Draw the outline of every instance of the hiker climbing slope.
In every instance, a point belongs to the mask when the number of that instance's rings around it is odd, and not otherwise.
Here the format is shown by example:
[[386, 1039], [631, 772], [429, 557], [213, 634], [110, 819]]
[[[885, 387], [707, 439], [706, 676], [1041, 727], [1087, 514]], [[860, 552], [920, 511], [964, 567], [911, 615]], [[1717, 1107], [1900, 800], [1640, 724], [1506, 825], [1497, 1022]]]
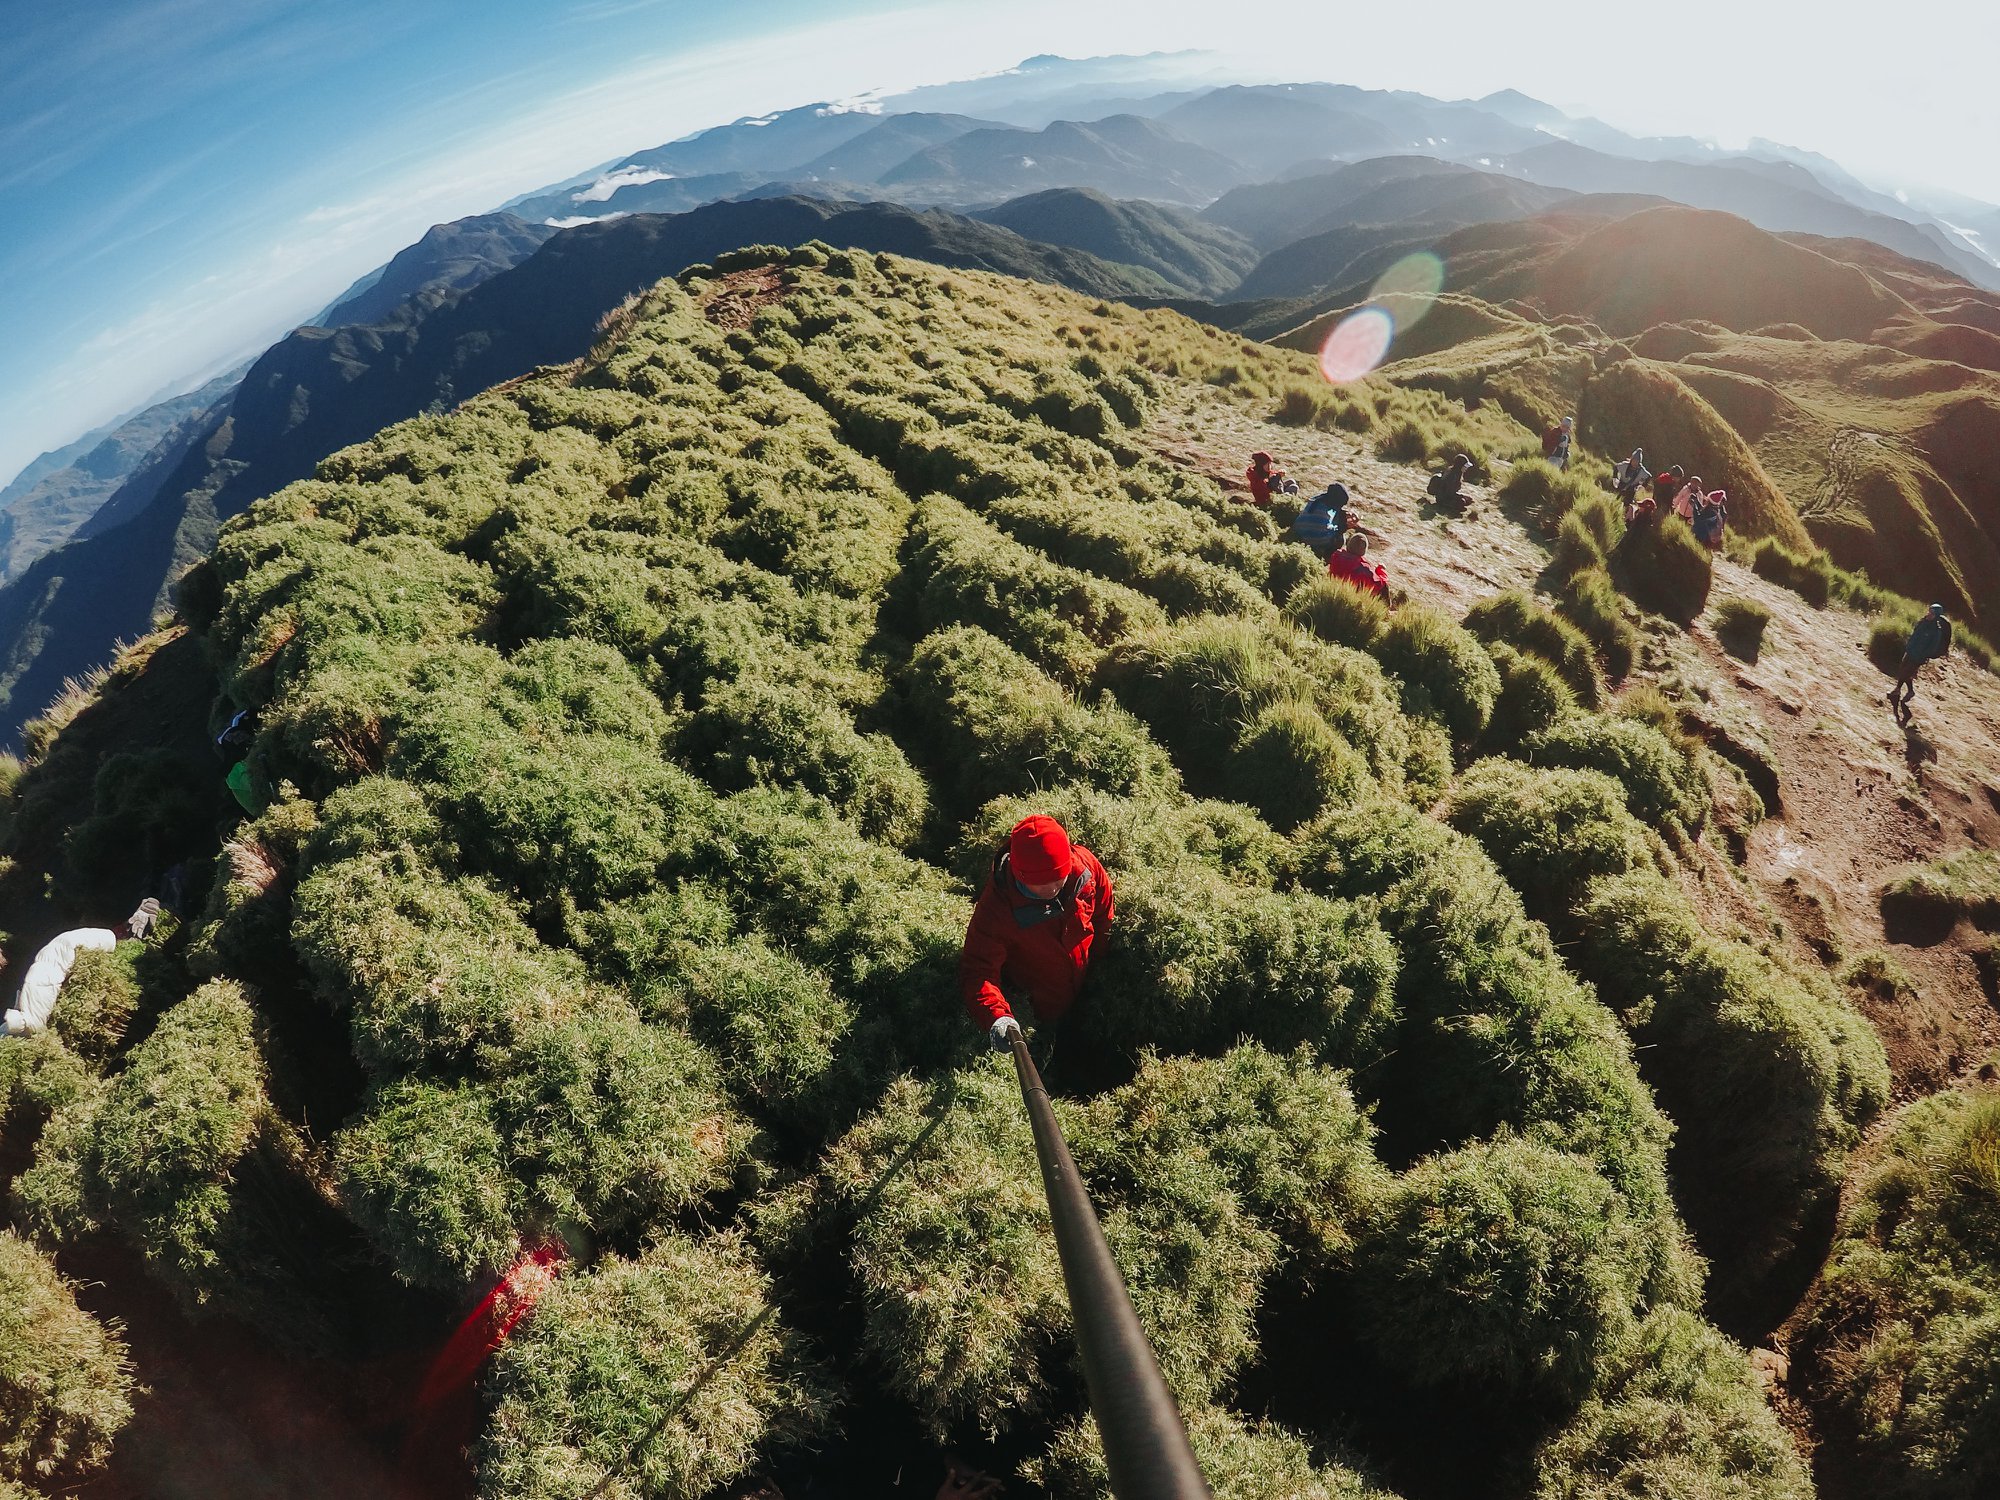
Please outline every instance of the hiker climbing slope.
[[1919, 620], [1909, 636], [1894, 686], [1886, 699], [1902, 717], [1914, 695], [1915, 680], [1923, 665], [1931, 660], [1942, 659], [1949, 651], [1952, 639], [1952, 626], [1941, 603], [1933, 603], [1924, 617]]
[[961, 953], [959, 975], [964, 1002], [971, 1018], [986, 1029], [995, 1050], [1005, 1050], [1020, 1029], [1009, 999], [1026, 1000], [1039, 1023], [1058, 1022], [1073, 1006], [1089, 966], [1092, 943], [1110, 926], [1114, 916], [1113, 888], [1107, 873], [1092, 852], [1072, 844], [1060, 822], [1038, 814], [1022, 820], [1011, 832], [1006, 847], [996, 854], [988, 880], [973, 910]]
[[4, 1035], [28, 1036], [46, 1030], [61, 989], [81, 952], [109, 952], [116, 948], [119, 934], [109, 929], [80, 928], [62, 933], [39, 949], [22, 982], [15, 1008], [4, 1013]]

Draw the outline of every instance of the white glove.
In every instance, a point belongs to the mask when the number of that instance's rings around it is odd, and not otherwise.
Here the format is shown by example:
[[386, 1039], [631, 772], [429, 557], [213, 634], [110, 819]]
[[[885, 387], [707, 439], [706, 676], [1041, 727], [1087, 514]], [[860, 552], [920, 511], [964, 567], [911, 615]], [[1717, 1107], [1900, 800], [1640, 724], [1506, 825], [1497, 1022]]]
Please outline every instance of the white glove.
[[994, 1051], [1005, 1053], [1011, 1050], [1013, 1039], [1022, 1035], [1022, 1029], [1016, 1018], [1011, 1015], [1003, 1015], [993, 1022], [988, 1033], [989, 1043]]

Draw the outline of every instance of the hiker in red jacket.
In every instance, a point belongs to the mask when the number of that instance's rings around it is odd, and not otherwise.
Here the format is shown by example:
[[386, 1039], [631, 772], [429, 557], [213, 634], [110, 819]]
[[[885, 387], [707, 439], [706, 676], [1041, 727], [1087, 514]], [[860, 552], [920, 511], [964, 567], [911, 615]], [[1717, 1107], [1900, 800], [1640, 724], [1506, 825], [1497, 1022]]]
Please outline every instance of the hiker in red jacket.
[[1379, 565], [1371, 565], [1366, 561], [1367, 537], [1356, 529], [1347, 533], [1344, 545], [1329, 558], [1328, 571], [1330, 576], [1379, 596], [1387, 594], [1386, 571]]
[[1053, 818], [1035, 814], [1013, 827], [1006, 847], [996, 855], [988, 881], [975, 906], [962, 949], [959, 974], [964, 1003], [973, 1021], [986, 1029], [995, 1050], [1006, 1050], [1020, 1030], [1005, 989], [1029, 1002], [1039, 1023], [1058, 1022], [1073, 1005], [1086, 973], [1093, 940], [1110, 927], [1114, 914], [1112, 885], [1102, 865], [1088, 850], [1072, 845], [1062, 825]]
[[1253, 505], [1267, 509], [1274, 493], [1298, 493], [1297, 483], [1289, 478], [1284, 468], [1276, 463], [1269, 453], [1260, 450], [1252, 453], [1252, 461], [1245, 474]]

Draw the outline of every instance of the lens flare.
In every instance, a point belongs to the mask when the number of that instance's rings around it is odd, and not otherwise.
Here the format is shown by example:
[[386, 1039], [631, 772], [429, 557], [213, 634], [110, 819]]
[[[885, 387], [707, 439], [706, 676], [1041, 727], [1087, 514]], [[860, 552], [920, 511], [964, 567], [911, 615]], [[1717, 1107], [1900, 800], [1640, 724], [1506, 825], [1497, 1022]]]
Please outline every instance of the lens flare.
[[434, 1407], [456, 1391], [470, 1386], [484, 1360], [505, 1342], [510, 1333], [554, 1282], [568, 1257], [562, 1244], [547, 1243], [526, 1248], [457, 1330], [431, 1365], [417, 1399], [420, 1408]]
[[1369, 301], [1386, 309], [1397, 330], [1406, 332], [1417, 324], [1430, 310], [1443, 287], [1445, 271], [1443, 261], [1432, 252], [1422, 251], [1406, 256], [1394, 264], [1377, 279], [1371, 291]]
[[1322, 373], [1333, 384], [1343, 384], [1363, 378], [1381, 363], [1394, 336], [1395, 324], [1389, 313], [1379, 306], [1369, 305], [1350, 314], [1331, 329], [1320, 351], [1319, 362]]

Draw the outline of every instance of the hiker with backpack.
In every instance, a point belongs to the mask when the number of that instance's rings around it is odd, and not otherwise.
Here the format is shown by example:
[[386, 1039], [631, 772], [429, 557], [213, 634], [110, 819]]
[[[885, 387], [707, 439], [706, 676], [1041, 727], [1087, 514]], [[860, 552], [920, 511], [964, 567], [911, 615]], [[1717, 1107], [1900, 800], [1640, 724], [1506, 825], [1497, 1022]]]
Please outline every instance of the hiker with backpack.
[[1657, 512], [1664, 513], [1671, 508], [1674, 497], [1685, 482], [1685, 475], [1681, 466], [1675, 465], [1670, 469], [1659, 474], [1653, 482], [1653, 498]]
[[1011, 1003], [1025, 1000], [1039, 1024], [1057, 1023], [1072, 1009], [1088, 970], [1092, 944], [1114, 921], [1113, 889], [1107, 871], [1090, 851], [1072, 843], [1064, 827], [1052, 817], [1036, 814], [1018, 822], [993, 860], [987, 883], [977, 900], [963, 944], [958, 971], [964, 1004], [971, 1018], [985, 1030], [993, 1049], [1006, 1052], [1021, 1029]]
[[1672, 501], [1672, 512], [1685, 523], [1692, 525], [1696, 498], [1704, 495], [1704, 481], [1697, 475], [1689, 479], [1675, 492]]
[[1275, 461], [1270, 453], [1261, 451], [1253, 452], [1246, 476], [1252, 504], [1260, 508], [1268, 508], [1275, 493], [1298, 494], [1298, 486]]
[[1652, 477], [1646, 462], [1643, 449], [1635, 448], [1630, 456], [1614, 470], [1613, 489], [1621, 503], [1625, 521], [1629, 524], [1632, 520], [1640, 486], [1651, 481]]
[[1293, 536], [1308, 547], [1324, 563], [1341, 544], [1349, 528], [1356, 524], [1350, 508], [1350, 497], [1344, 485], [1336, 481], [1307, 501], [1290, 529]]
[[1952, 640], [1952, 626], [1941, 603], [1933, 603], [1912, 630], [1907, 642], [1895, 683], [1887, 697], [1899, 720], [1907, 718], [1909, 705], [1914, 696], [1915, 680], [1923, 665], [1932, 660], [1942, 660], [1948, 653]]
[[1720, 552], [1727, 520], [1726, 495], [1725, 490], [1717, 489], [1696, 502], [1690, 525], [1695, 538], [1712, 552]]
[[1574, 426], [1574, 416], [1567, 416], [1544, 432], [1542, 443], [1544, 459], [1560, 471], [1565, 471], [1570, 455]]
[[1371, 565], [1366, 561], [1367, 537], [1357, 529], [1350, 531], [1341, 548], [1329, 558], [1329, 576], [1378, 596], [1387, 596], [1386, 572], [1379, 564]]
[[1446, 467], [1430, 477], [1426, 492], [1441, 506], [1463, 515], [1470, 503], [1462, 490], [1473, 461], [1468, 455], [1459, 454]]

